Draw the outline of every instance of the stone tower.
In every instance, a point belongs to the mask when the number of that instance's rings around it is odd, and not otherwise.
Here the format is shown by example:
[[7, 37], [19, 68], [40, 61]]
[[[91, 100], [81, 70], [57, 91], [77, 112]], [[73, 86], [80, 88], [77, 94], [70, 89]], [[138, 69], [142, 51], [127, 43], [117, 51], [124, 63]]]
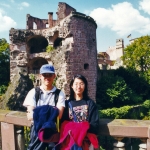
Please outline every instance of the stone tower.
[[124, 40], [120, 38], [121, 39], [116, 39], [116, 49], [117, 53], [116, 51], [117, 55], [117, 59], [118, 58], [122, 56], [123, 56], [124, 42]]
[[110, 46], [106, 52], [110, 57], [110, 60], [115, 61], [115, 63], [112, 67], [111, 65], [111, 69], [116, 69], [120, 67], [121, 66], [123, 66], [123, 60], [122, 62], [121, 58], [124, 54], [124, 41], [121, 37], [120, 39], [116, 39], [116, 46], [111, 47]]
[[[37, 77], [37, 85], [39, 81], [38, 78], [39, 69], [43, 64], [52, 63], [55, 67], [57, 77], [56, 82], [57, 87], [63, 89], [67, 96], [69, 93], [69, 85], [70, 81], [75, 74], [82, 74], [87, 78], [89, 86], [89, 95], [94, 101], [96, 96], [97, 69], [97, 54], [96, 31], [97, 25], [94, 20], [90, 17], [78, 12], [72, 7], [65, 3], [59, 3], [58, 6], [57, 16], [57, 20], [53, 20], [53, 13], [48, 11], [48, 19], [40, 19], [27, 14], [27, 18], [26, 29], [17, 29], [11, 28], [9, 35], [10, 35], [10, 52], [11, 56], [10, 60], [10, 64], [11, 80], [13, 80], [13, 76], [19, 72], [20, 70], [25, 71], [29, 74], [35, 74]], [[46, 46], [50, 46], [55, 49], [51, 52], [46, 52]]]

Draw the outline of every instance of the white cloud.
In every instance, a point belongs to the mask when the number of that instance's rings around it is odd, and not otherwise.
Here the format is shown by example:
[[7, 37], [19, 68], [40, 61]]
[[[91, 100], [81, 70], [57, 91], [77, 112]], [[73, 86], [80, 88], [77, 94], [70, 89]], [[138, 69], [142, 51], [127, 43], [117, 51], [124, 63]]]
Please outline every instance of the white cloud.
[[150, 0], [141, 0], [139, 3], [140, 6], [139, 7], [140, 10], [142, 10], [150, 15]]
[[22, 3], [18, 5], [18, 9], [21, 10], [25, 9], [23, 8], [25, 7], [29, 7], [30, 5], [30, 4], [26, 2], [22, 2]]
[[16, 27], [17, 24], [16, 23], [13, 19], [8, 16], [6, 16], [4, 11], [1, 9], [0, 10], [0, 32], [2, 32], [10, 30], [10, 28], [15, 27]]
[[107, 27], [114, 31], [120, 36], [124, 36], [129, 34], [133, 32], [133, 31], [141, 33], [146, 33], [146, 34], [150, 32], [150, 28], [149, 23], [150, 25], [150, 19], [142, 16], [143, 15], [140, 15], [139, 11], [133, 8], [131, 4], [132, 3], [124, 2], [123, 3], [119, 3], [115, 5], [112, 5], [110, 9], [100, 8], [94, 9], [90, 14], [90, 16], [94, 18], [99, 27], [104, 28], [102, 27]]
[[30, 6], [29, 3], [25, 2], [23, 2], [20, 4], [24, 7], [29, 7]]

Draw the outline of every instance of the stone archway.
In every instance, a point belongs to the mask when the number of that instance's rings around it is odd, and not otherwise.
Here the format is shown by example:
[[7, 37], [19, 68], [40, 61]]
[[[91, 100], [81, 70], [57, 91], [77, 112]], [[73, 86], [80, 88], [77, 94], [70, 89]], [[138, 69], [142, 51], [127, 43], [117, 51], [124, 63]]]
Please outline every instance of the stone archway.
[[33, 58], [33, 59], [29, 61], [28, 67], [29, 73], [35, 74], [39, 74], [39, 71], [42, 65], [44, 64], [48, 64], [48, 61], [45, 59], [41, 57], [35, 57], [37, 58]]
[[35, 57], [37, 58], [33, 58], [33, 59], [29, 61], [28, 67], [29, 75], [30, 76], [34, 77], [34, 80], [32, 80], [34, 85], [35, 86], [39, 86], [41, 84], [39, 76], [41, 66], [45, 64], [48, 64], [48, 61], [45, 59], [41, 57]]
[[26, 42], [27, 46], [28, 53], [30, 54], [44, 52], [46, 51], [46, 47], [48, 46], [48, 42], [46, 38], [40, 35], [33, 35], [35, 36], [30, 36], [27, 40]]

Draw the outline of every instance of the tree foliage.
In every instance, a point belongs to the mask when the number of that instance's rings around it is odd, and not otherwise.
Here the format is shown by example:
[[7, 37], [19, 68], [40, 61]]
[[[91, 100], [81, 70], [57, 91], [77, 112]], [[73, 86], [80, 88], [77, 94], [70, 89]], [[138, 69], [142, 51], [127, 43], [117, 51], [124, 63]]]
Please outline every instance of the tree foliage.
[[140, 103], [142, 101], [142, 97], [141, 96], [136, 94], [134, 90], [133, 90], [128, 86], [123, 78], [119, 76], [115, 75], [110, 75], [109, 73], [109, 76], [105, 76], [100, 79], [97, 85], [97, 94], [96, 96], [97, 100], [97, 104], [103, 109], [117, 107], [119, 107], [127, 105], [132, 105]]
[[150, 100], [148, 100], [144, 101], [141, 105], [129, 106], [125, 106], [118, 108], [114, 107], [110, 109], [106, 109], [100, 110], [99, 111], [100, 118], [118, 119], [138, 119], [149, 120], [150, 118]]
[[10, 63], [9, 58], [9, 45], [6, 40], [2, 38], [1, 40], [0, 38], [0, 86], [4, 85], [8, 85], [10, 78], [10, 65], [9, 61]]
[[146, 72], [150, 70], [150, 36], [146, 35], [148, 36], [143, 36], [137, 39], [132, 43], [125, 48], [124, 51], [124, 56], [122, 57], [124, 64], [127, 68], [131, 68], [135, 70], [137, 70], [143, 73], [144, 72]]
[[139, 73], [139, 72], [129, 68], [130, 69], [121, 67], [117, 69], [113, 72], [116, 77], [116, 75], [122, 77], [128, 86], [137, 94], [141, 97], [142, 97], [143, 100], [148, 99], [150, 99], [150, 85], [146, 79], [142, 76]]

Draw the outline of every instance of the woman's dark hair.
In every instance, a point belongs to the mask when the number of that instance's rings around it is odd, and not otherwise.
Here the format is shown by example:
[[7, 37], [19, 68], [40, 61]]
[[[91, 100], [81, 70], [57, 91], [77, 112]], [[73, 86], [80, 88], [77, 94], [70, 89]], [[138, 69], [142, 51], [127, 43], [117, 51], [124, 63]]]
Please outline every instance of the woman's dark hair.
[[70, 83], [70, 95], [69, 99], [71, 100], [75, 100], [74, 93], [73, 88], [72, 90], [72, 86], [74, 82], [74, 81], [76, 78], [82, 80], [84, 82], [85, 86], [85, 88], [83, 92], [83, 99], [85, 100], [89, 99], [88, 92], [88, 83], [86, 79], [83, 75], [78, 74], [76, 75], [72, 78], [72, 79]]

